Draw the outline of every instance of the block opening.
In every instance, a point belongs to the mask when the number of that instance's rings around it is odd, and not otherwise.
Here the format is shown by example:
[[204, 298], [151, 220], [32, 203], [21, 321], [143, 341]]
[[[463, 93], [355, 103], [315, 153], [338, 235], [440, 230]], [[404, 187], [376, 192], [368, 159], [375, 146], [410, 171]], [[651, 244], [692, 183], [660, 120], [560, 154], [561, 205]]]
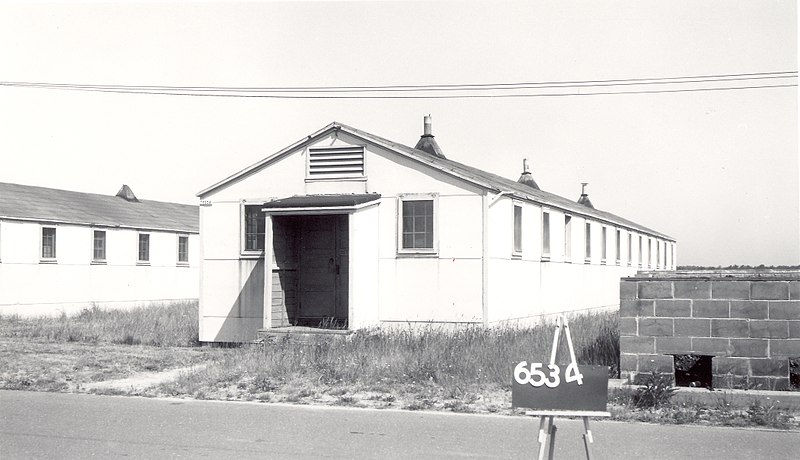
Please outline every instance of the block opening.
[[674, 354], [675, 381], [675, 385], [681, 387], [689, 387], [712, 388], [712, 356], [706, 355], [682, 354]]

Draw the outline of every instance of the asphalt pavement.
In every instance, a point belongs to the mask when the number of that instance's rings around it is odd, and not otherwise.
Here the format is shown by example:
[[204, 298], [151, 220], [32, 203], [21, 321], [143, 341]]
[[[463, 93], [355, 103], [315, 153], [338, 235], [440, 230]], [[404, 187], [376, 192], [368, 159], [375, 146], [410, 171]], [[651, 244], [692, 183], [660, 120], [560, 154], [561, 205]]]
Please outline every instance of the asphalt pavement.
[[[416, 459], [485, 458], [511, 459], [536, 458], [538, 420], [531, 417], [479, 415], [247, 403], [103, 396], [73, 394], [0, 391], [0, 455], [1, 459], [166, 458], [306, 459], [317, 458], [412, 458]], [[595, 457], [599, 459], [633, 458], [638, 459], [800, 459], [800, 433], [768, 430], [694, 426], [668, 426], [596, 420], [592, 422]], [[558, 429], [555, 458], [570, 459], [583, 458], [581, 421], [556, 419]]]

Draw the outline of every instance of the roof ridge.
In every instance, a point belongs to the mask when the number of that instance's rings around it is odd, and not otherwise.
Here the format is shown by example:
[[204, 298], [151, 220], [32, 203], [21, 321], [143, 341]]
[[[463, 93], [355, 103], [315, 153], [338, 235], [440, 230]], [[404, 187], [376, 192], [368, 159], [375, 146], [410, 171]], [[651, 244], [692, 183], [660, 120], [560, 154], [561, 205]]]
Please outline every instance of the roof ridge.
[[36, 185], [29, 185], [6, 182], [0, 182], [0, 214], [6, 218], [28, 221], [53, 222], [80, 225], [114, 226], [195, 233], [199, 231], [199, 206], [165, 201], [147, 200], [132, 202], [110, 195], [61, 189]]
[[673, 241], [672, 237], [606, 211], [586, 207], [572, 200], [544, 190], [538, 190], [491, 172], [467, 165], [451, 159], [438, 157], [429, 153], [339, 122], [334, 121], [302, 139], [210, 186], [199, 192], [197, 196], [202, 197], [229, 183], [261, 170], [277, 159], [298, 149], [334, 129], [343, 130], [353, 135], [421, 162], [478, 187], [499, 192], [513, 190], [519, 198], [562, 209], [572, 213], [612, 223]]

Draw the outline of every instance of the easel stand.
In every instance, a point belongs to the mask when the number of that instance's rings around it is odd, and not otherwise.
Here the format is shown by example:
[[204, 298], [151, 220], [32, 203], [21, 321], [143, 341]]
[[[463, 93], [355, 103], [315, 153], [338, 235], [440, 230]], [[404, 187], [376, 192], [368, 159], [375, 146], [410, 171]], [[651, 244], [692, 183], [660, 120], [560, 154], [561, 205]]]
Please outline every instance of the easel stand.
[[554, 457], [554, 451], [557, 428], [554, 422], [554, 417], [581, 417], [583, 421], [584, 431], [583, 438], [586, 455], [587, 460], [591, 460], [593, 457], [591, 446], [593, 443], [593, 438], [591, 430], [589, 426], [589, 417], [610, 417], [610, 413], [606, 412], [588, 411], [527, 411], [525, 415], [540, 416], [540, 421], [538, 438], [539, 446], [538, 460], [544, 460], [547, 452], [547, 459], [552, 460]]
[[[593, 438], [589, 423], [589, 417], [610, 417], [610, 412], [590, 411], [572, 411], [562, 410], [558, 411], [550, 410], [541, 410], [539, 411], [528, 411], [525, 415], [540, 416], [540, 422], [538, 441], [540, 445], [538, 460], [544, 460], [547, 451], [549, 460], [554, 459], [554, 451], [557, 428], [553, 421], [556, 416], [567, 417], [582, 417], [584, 429], [583, 439], [587, 460], [592, 460], [592, 450]], [[566, 337], [571, 363], [577, 363], [568, 323], [565, 316], [561, 315], [557, 318], [550, 360], [550, 364], [555, 364], [559, 339], [561, 335], [562, 327]]]

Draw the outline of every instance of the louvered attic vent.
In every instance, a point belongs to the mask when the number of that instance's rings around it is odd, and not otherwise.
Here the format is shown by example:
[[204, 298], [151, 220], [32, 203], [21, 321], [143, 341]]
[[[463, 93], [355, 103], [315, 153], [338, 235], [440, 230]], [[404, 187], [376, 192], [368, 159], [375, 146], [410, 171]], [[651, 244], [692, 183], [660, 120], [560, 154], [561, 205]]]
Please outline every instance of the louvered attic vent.
[[349, 146], [345, 147], [333, 147], [309, 148], [309, 165], [308, 172], [309, 178], [313, 179], [364, 177], [364, 148], [360, 146]]

